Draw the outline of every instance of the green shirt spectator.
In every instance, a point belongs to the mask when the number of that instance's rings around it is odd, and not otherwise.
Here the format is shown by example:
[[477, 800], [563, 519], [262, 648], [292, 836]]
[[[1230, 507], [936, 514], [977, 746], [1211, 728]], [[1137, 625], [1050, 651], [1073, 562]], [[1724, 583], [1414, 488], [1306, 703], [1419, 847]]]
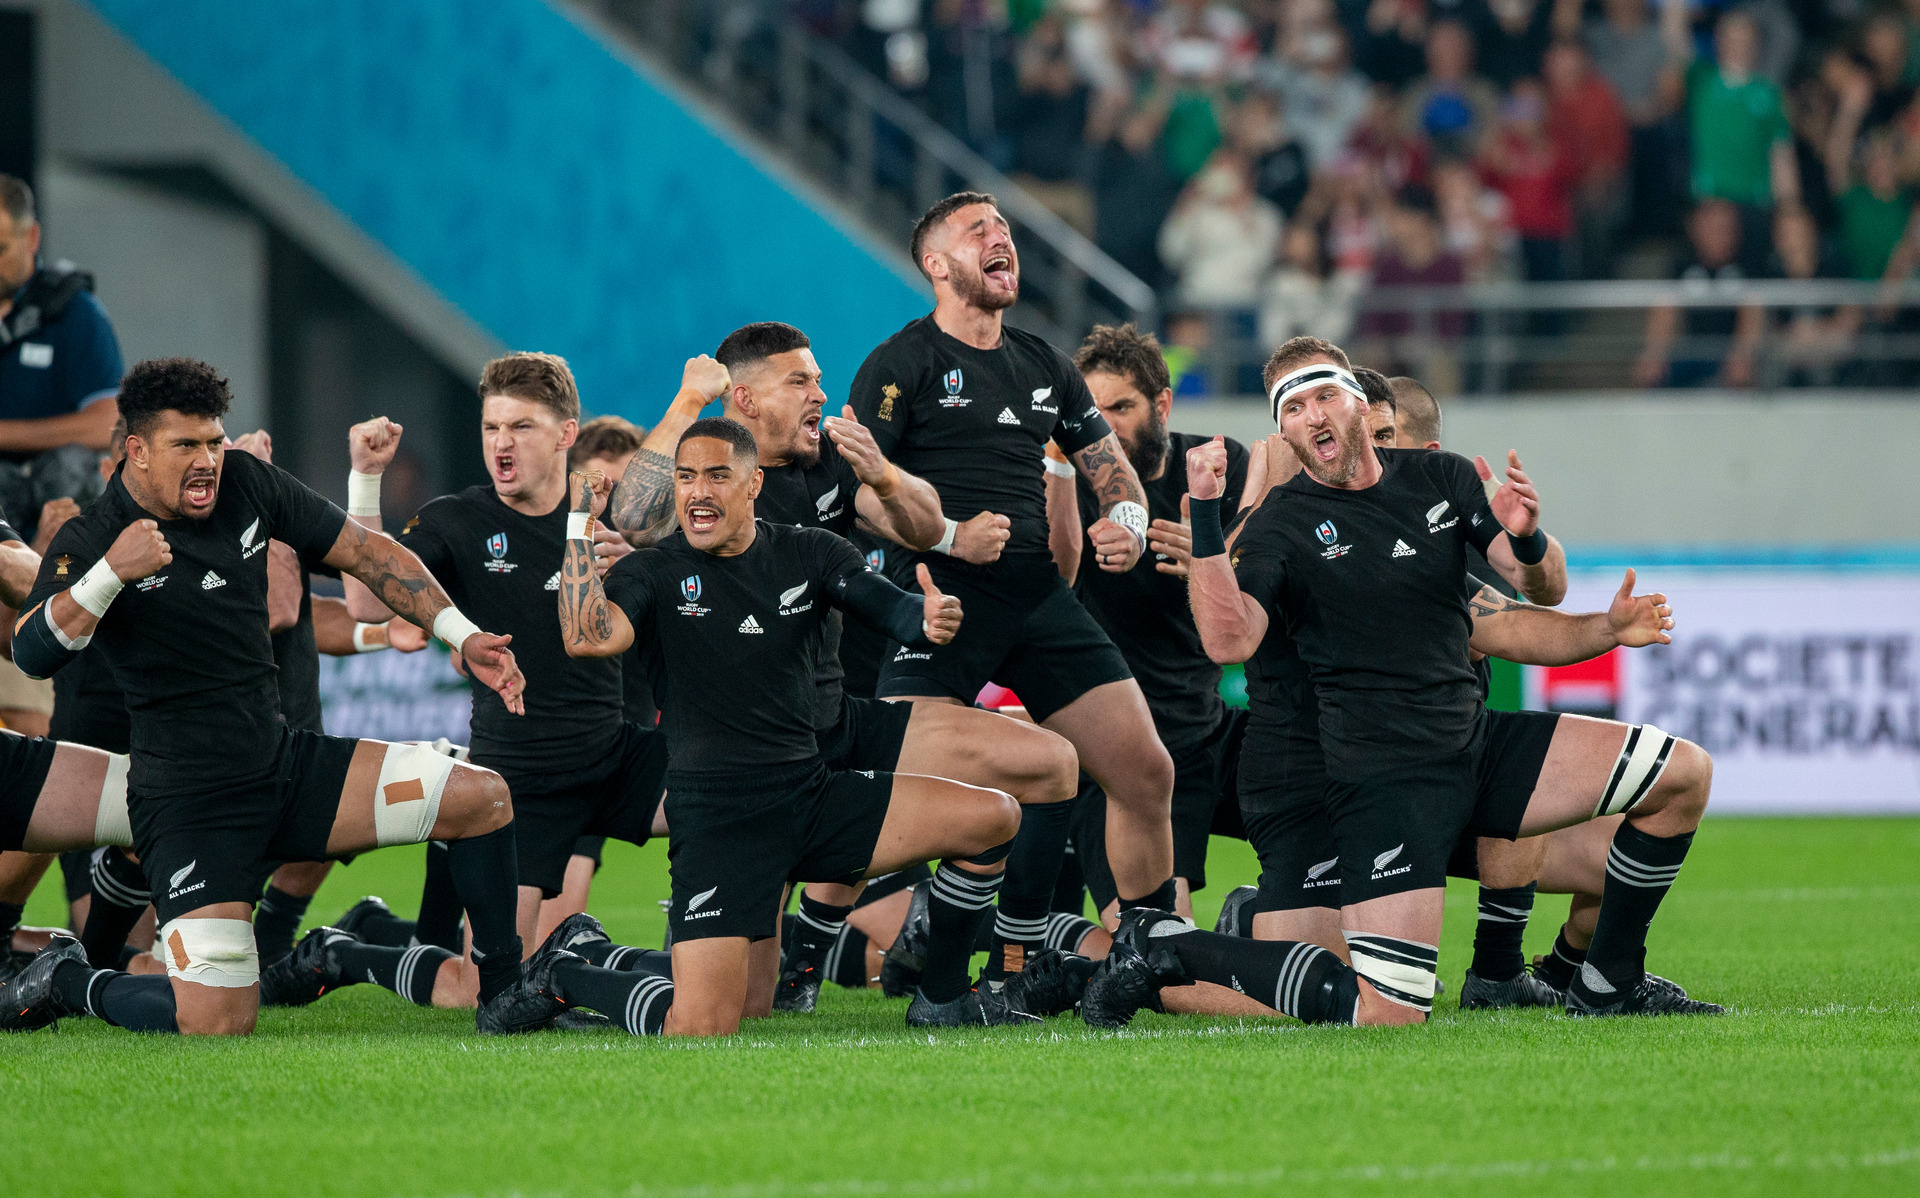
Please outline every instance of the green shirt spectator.
[[1162, 145], [1168, 169], [1177, 182], [1183, 183], [1197, 173], [1221, 144], [1223, 137], [1212, 94], [1199, 88], [1186, 88], [1176, 94], [1168, 112], [1162, 136]]
[[1889, 196], [1879, 195], [1865, 183], [1857, 183], [1839, 199], [1841, 248], [1848, 268], [1854, 278], [1866, 280], [1879, 279], [1885, 274], [1888, 263], [1907, 228], [1912, 210], [1912, 198], [1900, 190]]
[[1771, 154], [1774, 144], [1790, 143], [1791, 132], [1778, 87], [1751, 73], [1734, 81], [1715, 63], [1697, 59], [1687, 71], [1687, 88], [1692, 147], [1691, 189], [1695, 199], [1720, 198], [1762, 207], [1772, 203]]

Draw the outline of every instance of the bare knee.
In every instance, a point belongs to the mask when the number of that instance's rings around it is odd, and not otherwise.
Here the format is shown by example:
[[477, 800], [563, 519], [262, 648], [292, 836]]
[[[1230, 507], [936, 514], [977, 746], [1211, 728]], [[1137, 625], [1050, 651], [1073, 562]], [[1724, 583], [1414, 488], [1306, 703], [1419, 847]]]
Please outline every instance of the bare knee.
[[1010, 794], [1003, 791], [994, 790], [988, 792], [992, 797], [985, 805], [983, 824], [985, 838], [990, 839], [989, 848], [1005, 844], [1013, 840], [1017, 834], [1021, 823], [1021, 810], [1019, 802]]
[[179, 1007], [176, 1012], [176, 1026], [182, 1035], [226, 1036], [249, 1036], [255, 1029], [257, 1018], [257, 1006], [195, 1004]]
[[687, 1004], [676, 995], [676, 1000], [668, 1015], [662, 1033], [672, 1036], [728, 1036], [737, 1033], [742, 1016], [743, 1004], [707, 1003], [696, 1005]]
[[488, 834], [506, 826], [513, 818], [511, 793], [503, 777], [489, 770], [465, 768], [456, 770], [449, 781], [436, 830], [443, 838], [466, 839]]
[[1651, 796], [1657, 803], [1646, 817], [1675, 828], [1676, 832], [1690, 830], [1698, 824], [1708, 805], [1712, 776], [1712, 759], [1706, 751], [1690, 741], [1678, 740], [1667, 765]]
[[1136, 812], [1169, 816], [1171, 811], [1171, 797], [1175, 779], [1175, 771], [1171, 757], [1156, 735], [1149, 744], [1140, 746], [1140, 752], [1122, 777], [1101, 780], [1110, 801], [1119, 802]]

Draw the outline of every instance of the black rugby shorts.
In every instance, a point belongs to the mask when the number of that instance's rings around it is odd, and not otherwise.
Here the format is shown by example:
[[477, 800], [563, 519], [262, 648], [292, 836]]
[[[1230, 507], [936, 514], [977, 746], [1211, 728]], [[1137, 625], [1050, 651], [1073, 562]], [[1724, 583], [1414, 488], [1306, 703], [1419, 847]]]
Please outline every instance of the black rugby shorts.
[[519, 885], [539, 888], [544, 898], [552, 898], [563, 889], [567, 864], [582, 837], [613, 837], [639, 846], [647, 841], [661, 800], [668, 761], [664, 733], [622, 722], [601, 758], [585, 769], [567, 774], [539, 773], [474, 756], [473, 763], [500, 771], [512, 793]]

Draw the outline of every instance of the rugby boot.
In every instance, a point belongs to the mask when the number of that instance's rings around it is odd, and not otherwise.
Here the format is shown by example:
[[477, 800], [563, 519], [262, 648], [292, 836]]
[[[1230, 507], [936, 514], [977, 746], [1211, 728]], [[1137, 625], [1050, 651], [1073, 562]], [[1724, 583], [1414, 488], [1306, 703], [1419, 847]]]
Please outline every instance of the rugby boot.
[[777, 984], [772, 1008], [777, 1011], [806, 1014], [815, 1010], [822, 983], [822, 972], [814, 962], [802, 960], [798, 965], [784, 969]]
[[929, 904], [932, 881], [922, 881], [912, 888], [909, 909], [899, 933], [885, 954], [879, 975], [882, 992], [888, 997], [906, 997], [916, 995], [930, 936], [930, 919]]
[[1252, 921], [1258, 896], [1258, 886], [1242, 885], [1231, 891], [1225, 899], [1213, 930], [1219, 934], [1247, 938], [1252, 938]]
[[1566, 995], [1536, 975], [1524, 970], [1513, 978], [1496, 982], [1483, 979], [1470, 968], [1465, 975], [1459, 1001], [1461, 1010], [1496, 1010], [1514, 1007], [1560, 1007], [1566, 1003]]
[[1082, 1017], [1089, 1027], [1108, 1029], [1125, 1027], [1140, 1009], [1163, 1011], [1158, 992], [1166, 985], [1185, 985], [1191, 982], [1170, 945], [1155, 943], [1150, 930], [1165, 922], [1185, 923], [1172, 913], [1138, 907], [1125, 913], [1114, 933], [1113, 946], [1087, 982], [1080, 1004]]
[[309, 1005], [326, 993], [356, 980], [347, 978], [336, 953], [332, 951], [335, 945], [356, 942], [355, 936], [334, 927], [320, 927], [310, 931], [297, 942], [292, 951], [262, 971], [260, 978], [260, 1006], [265, 1007], [293, 1007]]
[[[1689, 998], [1683, 988], [1669, 980], [1652, 975], [1644, 975], [1639, 984], [1608, 1003], [1595, 1002], [1590, 987], [1578, 983], [1567, 991], [1565, 1008], [1568, 1015], [1578, 1017], [1690, 1015], [1718, 1015], [1726, 1013], [1723, 1006]], [[1586, 981], [1586, 970], [1591, 966], [1583, 966], [1581, 981]]]
[[535, 954], [523, 964], [521, 976], [515, 983], [480, 1005], [476, 1012], [476, 1024], [480, 1034], [497, 1035], [523, 1034], [551, 1027], [568, 1008], [553, 976], [553, 968], [561, 962], [586, 962], [579, 955], [559, 947], [552, 934]]
[[1534, 976], [1552, 988], [1564, 993], [1571, 985], [1579, 967], [1562, 957], [1550, 953], [1535, 957], [1529, 969]]
[[581, 1008], [568, 1008], [555, 1017], [548, 1026], [549, 1030], [563, 1031], [576, 1030], [609, 1030], [615, 1027], [611, 1020], [599, 1013]]
[[369, 895], [359, 900], [332, 926], [359, 938], [361, 925], [367, 920], [376, 916], [390, 918], [394, 915], [391, 910], [381, 897]]
[[1050, 1017], [1068, 1012], [1077, 1006], [1096, 965], [1087, 958], [1053, 949], [1043, 949], [1029, 957], [1022, 971], [1007, 980], [1001, 992], [1011, 1007], [1039, 1018]]
[[582, 945], [600, 942], [611, 942], [601, 923], [592, 915], [582, 912], [568, 916], [557, 925], [543, 944], [543, 949], [551, 945], [555, 950], [574, 951]]
[[32, 1031], [55, 1024], [60, 1016], [80, 1014], [61, 1001], [53, 985], [54, 972], [69, 960], [88, 967], [86, 954], [77, 940], [61, 935], [53, 938], [47, 947], [31, 959], [28, 964], [0, 986], [0, 1031]]
[[934, 1004], [916, 985], [906, 1017], [907, 1026], [917, 1028], [956, 1027], [989, 1027], [1016, 1024], [1038, 1024], [1038, 1016], [1013, 1008], [1004, 991], [996, 991], [985, 985], [980, 985], [947, 1002]]

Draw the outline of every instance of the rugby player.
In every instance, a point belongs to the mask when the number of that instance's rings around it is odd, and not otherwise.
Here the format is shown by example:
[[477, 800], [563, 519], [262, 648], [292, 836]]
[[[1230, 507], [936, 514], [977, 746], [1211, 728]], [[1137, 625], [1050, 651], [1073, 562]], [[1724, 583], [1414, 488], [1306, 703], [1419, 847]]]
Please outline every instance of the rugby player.
[[249, 914], [275, 861], [320, 859], [434, 837], [449, 841], [449, 861], [473, 927], [482, 1031], [521, 1031], [524, 995], [509, 876], [515, 856], [510, 794], [497, 774], [456, 763], [428, 748], [329, 737], [288, 729], [280, 715], [269, 631], [267, 544], [275, 538], [366, 583], [398, 614], [460, 650], [469, 668], [519, 711], [525, 684], [505, 638], [482, 632], [460, 613], [418, 559], [381, 534], [369, 532], [295, 479], [246, 453], [227, 455], [221, 422], [232, 400], [226, 382], [206, 363], [176, 358], [141, 362], [122, 381], [119, 408], [127, 423], [126, 457], [103, 496], [59, 531], [15, 628], [15, 659], [25, 672], [44, 677], [71, 663], [95, 637], [127, 696], [132, 742], [128, 801], [133, 840], [154, 887], [169, 978], [139, 978], [88, 968], [78, 942], [58, 940], [10, 983], [8, 1018], [17, 1023], [49, 1022], [63, 1014], [87, 1010], [121, 1026], [192, 1033], [245, 1034], [255, 1025], [260, 977]]
[[[1146, 492], [1071, 360], [1036, 335], [1005, 324], [1004, 313], [1018, 298], [1019, 262], [1008, 225], [989, 195], [964, 191], [938, 202], [914, 226], [911, 257], [935, 290], [936, 308], [874, 349], [854, 379], [850, 405], [884, 454], [936, 486], [948, 520], [985, 508], [1010, 517], [1010, 539], [998, 561], [980, 568], [933, 553], [921, 559], [938, 587], [961, 598], [971, 617], [950, 645], [900, 648], [882, 669], [877, 694], [969, 705], [990, 680], [1016, 692], [1035, 721], [1073, 743], [1082, 766], [1108, 796], [1106, 842], [1120, 906], [1172, 907], [1176, 902], [1170, 810], [1174, 766], [1124, 658], [1067, 587], [1051, 556], [1042, 474], [1047, 440], [1055, 440], [1093, 489], [1099, 516], [1086, 530], [1099, 570], [1124, 575], [1145, 552], [1149, 528]], [[997, 924], [987, 979], [998, 985], [1041, 948], [1053, 878], [1016, 880]]]
[[[511, 638], [528, 683], [524, 709], [512, 708], [478, 678], [473, 679], [471, 762], [500, 774], [515, 795], [519, 937], [528, 950], [535, 948], [541, 903], [561, 894], [575, 846], [584, 836], [612, 836], [640, 846], [654, 835], [666, 763], [665, 741], [651, 728], [627, 722], [620, 660], [575, 660], [565, 652], [556, 606], [568, 520], [567, 459], [578, 432], [580, 404], [576, 383], [564, 359], [543, 353], [513, 353], [487, 363], [480, 375], [481, 441], [491, 482], [427, 503], [397, 539], [446, 585], [453, 600]], [[302, 1002], [360, 977], [351, 960], [361, 952], [342, 934], [315, 929], [287, 964], [287, 976], [269, 973], [275, 997]], [[404, 429], [383, 417], [356, 424], [350, 431], [352, 519], [377, 528], [379, 479], [395, 456]], [[346, 600], [356, 619], [381, 620], [388, 609], [368, 587], [349, 579]], [[430, 974], [395, 960], [393, 977], [412, 1001], [422, 1001]], [[448, 951], [423, 944], [408, 948], [425, 960]], [[599, 561], [628, 549], [596, 546]]]
[[[892, 543], [926, 551], [946, 533], [939, 497], [931, 486], [892, 464], [848, 407], [840, 417], [823, 416], [822, 374], [805, 333], [789, 324], [762, 321], [729, 333], [709, 362], [724, 374], [726, 413], [753, 434], [763, 483], [753, 505], [757, 518], [794, 527], [821, 528], [847, 539], [859, 525]], [[1053, 732], [983, 710], [940, 703], [891, 702], [845, 695], [839, 655], [843, 619], [837, 610], [827, 613], [818, 665], [814, 719], [820, 752], [829, 769], [929, 775], [1011, 793], [1022, 804], [1054, 805], [1071, 798], [1078, 767], [1073, 747]], [[777, 1010], [813, 1010], [826, 960], [860, 896], [851, 888], [815, 881], [802, 894], [775, 1000]], [[648, 490], [662, 485], [657, 473], [640, 472], [621, 484], [639, 487], [638, 501], [643, 508], [658, 501]], [[903, 919], [912, 877], [904, 875], [886, 882]], [[668, 436], [688, 425], [671, 412], [654, 431]], [[998, 554], [995, 525], [989, 529], [987, 562]]]
[[[1303, 983], [1339, 1008], [1350, 984], [1355, 1023], [1421, 1022], [1431, 1006], [1446, 859], [1466, 827], [1513, 839], [1624, 811], [1630, 817], [1613, 839], [1595, 943], [1566, 997], [1571, 1014], [1664, 1013], [1718, 1010], [1649, 980], [1643, 969], [1646, 928], [1677, 874], [1707, 801], [1712, 766], [1704, 750], [1649, 727], [1541, 713], [1486, 713], [1468, 662], [1472, 623], [1462, 587], [1467, 544], [1487, 548], [1502, 531], [1523, 563], [1546, 556], [1536, 503], [1510, 478], [1489, 501], [1480, 485], [1491, 469], [1447, 454], [1373, 449], [1365, 432], [1365, 396], [1338, 346], [1298, 337], [1275, 352], [1265, 371], [1276, 423], [1304, 467], [1246, 520], [1229, 563], [1216, 521], [1226, 455], [1219, 445], [1202, 447], [1188, 456], [1195, 525], [1194, 604], [1204, 643], [1217, 661], [1244, 660], [1260, 649], [1273, 612], [1280, 614], [1319, 695], [1319, 734], [1328, 778], [1323, 805], [1333, 830], [1342, 900], [1341, 923], [1353, 966], [1310, 944], [1282, 941], [1266, 947], [1295, 961]], [[1143, 963], [1115, 952], [1102, 969], [1143, 973]], [[1217, 981], [1218, 960], [1193, 976]]]
[[562, 582], [561, 615], [568, 652], [585, 658], [617, 655], [642, 636], [657, 642], [664, 672], [664, 730], [672, 746], [666, 803], [672, 832], [672, 980], [617, 975], [567, 960], [549, 967], [539, 954], [530, 968], [553, 981], [557, 1001], [596, 1008], [637, 1033], [732, 1034], [757, 983], [753, 945], [777, 937], [783, 886], [790, 882], [857, 880], [940, 858], [931, 907], [931, 947], [907, 1018], [910, 1026], [952, 1025], [954, 1008], [971, 1008], [975, 1024], [1005, 1022], [967, 979], [968, 956], [1019, 823], [1019, 805], [1010, 794], [939, 778], [827, 767], [815, 728], [816, 664], [829, 606], [884, 627], [899, 642], [917, 647], [950, 641], [961, 624], [961, 603], [937, 590], [921, 567], [922, 596], [909, 595], [870, 570], [849, 542], [819, 528], [793, 528], [753, 518], [764, 478], [752, 433], [735, 421], [714, 417], [690, 425], [677, 448], [675, 503], [680, 532], [615, 564], [603, 586], [591, 567], [587, 527], [592, 479], [582, 479]]

